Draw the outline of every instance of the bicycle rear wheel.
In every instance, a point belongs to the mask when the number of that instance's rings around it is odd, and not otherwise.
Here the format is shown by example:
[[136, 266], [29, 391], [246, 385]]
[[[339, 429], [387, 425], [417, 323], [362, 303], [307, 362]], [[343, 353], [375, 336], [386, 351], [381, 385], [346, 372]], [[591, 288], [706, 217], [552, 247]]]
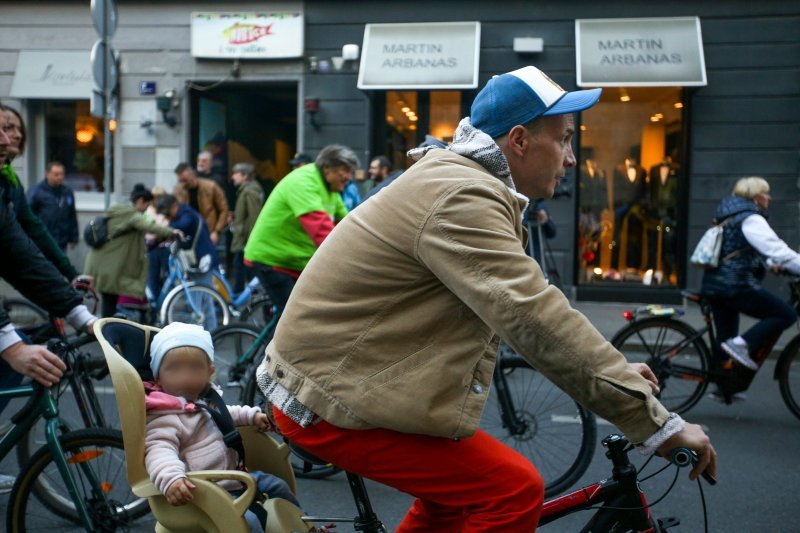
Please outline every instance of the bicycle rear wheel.
[[[85, 429], [69, 433], [59, 438], [68, 465], [68, 469], [74, 479], [77, 495], [87, 507], [96, 531], [114, 531], [129, 527], [133, 521], [150, 512], [147, 501], [134, 495], [127, 483], [123, 440], [120, 432], [112, 430]], [[67, 485], [59, 471], [52, 452], [48, 447], [43, 447], [36, 452], [17, 480], [9, 498], [7, 516], [7, 531], [14, 533], [41, 530], [59, 530], [70, 526], [63, 519], [79, 524], [79, 519], [75, 504], [69, 495]], [[60, 488], [44, 501], [34, 488], [43, 478], [51, 486]], [[33, 495], [43, 503], [44, 507], [34, 501]]]
[[508, 428], [504, 420], [502, 407], [496, 387], [492, 387], [480, 425], [483, 430], [528, 458], [536, 467], [545, 482], [545, 497], [551, 497], [564, 491], [574, 484], [587, 469], [592, 459], [596, 442], [596, 421], [594, 415], [582, 407], [511, 350], [504, 345], [499, 355], [496, 370], [508, 389], [515, 416], [521, 424], [517, 429]]
[[230, 313], [225, 301], [219, 293], [207, 287], [199, 285], [190, 285], [175, 293], [173, 297], [164, 303], [165, 307], [166, 325], [175, 322], [181, 322], [199, 325], [212, 332], [218, 327], [230, 323]]
[[626, 358], [629, 362], [642, 362], [650, 366], [658, 379], [661, 391], [658, 397], [662, 404], [670, 411], [678, 413], [686, 412], [701, 399], [708, 385], [708, 374], [710, 359], [708, 348], [699, 333], [687, 324], [671, 318], [656, 317], [632, 322], [615, 334], [611, 342]]
[[777, 376], [779, 383], [781, 394], [787, 406], [794, 416], [800, 419], [800, 335], [789, 343], [781, 355], [778, 363]]

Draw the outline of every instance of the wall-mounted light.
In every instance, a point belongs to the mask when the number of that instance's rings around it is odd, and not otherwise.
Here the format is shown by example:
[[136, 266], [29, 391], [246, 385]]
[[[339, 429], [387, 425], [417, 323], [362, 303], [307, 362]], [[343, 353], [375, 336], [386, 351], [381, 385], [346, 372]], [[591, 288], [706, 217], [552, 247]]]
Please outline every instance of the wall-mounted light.
[[117, 127], [117, 121], [114, 119], [109, 119], [109, 129], [112, 133], [116, 131]]
[[359, 44], [345, 44], [342, 48], [342, 54], [341, 56], [344, 61], [354, 61], [359, 59], [360, 49]]
[[513, 51], [519, 53], [541, 53], [543, 50], [543, 38], [525, 37], [515, 37], [513, 40]]
[[623, 102], [628, 102], [632, 99], [631, 98], [625, 88], [620, 88], [620, 101]]
[[175, 111], [180, 106], [180, 99], [176, 90], [174, 89], [170, 89], [165, 91], [164, 95], [156, 98], [156, 107], [162, 114], [162, 118], [164, 123], [171, 128], [176, 126], [177, 122]]

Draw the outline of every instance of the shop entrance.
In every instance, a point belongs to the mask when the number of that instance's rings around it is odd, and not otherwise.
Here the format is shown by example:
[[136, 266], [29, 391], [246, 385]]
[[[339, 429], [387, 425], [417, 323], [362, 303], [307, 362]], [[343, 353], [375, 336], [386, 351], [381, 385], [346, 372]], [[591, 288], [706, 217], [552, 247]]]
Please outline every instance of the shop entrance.
[[289, 172], [289, 162], [296, 151], [298, 135], [297, 109], [298, 87], [296, 82], [279, 82], [264, 84], [227, 84], [211, 89], [190, 88], [192, 121], [191, 138], [191, 161], [195, 162], [197, 154], [204, 150], [212, 153], [215, 173], [229, 177], [234, 164], [243, 162], [253, 164], [259, 180], [277, 181]]

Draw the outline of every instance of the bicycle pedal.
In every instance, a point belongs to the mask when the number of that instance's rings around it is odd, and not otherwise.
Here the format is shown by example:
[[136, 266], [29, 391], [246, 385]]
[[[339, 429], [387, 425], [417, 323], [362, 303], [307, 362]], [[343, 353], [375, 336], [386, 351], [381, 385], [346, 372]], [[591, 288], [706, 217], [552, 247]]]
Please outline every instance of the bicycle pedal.
[[665, 518], [656, 519], [661, 529], [664, 530], [680, 525], [680, 520], [676, 517], [667, 517]]

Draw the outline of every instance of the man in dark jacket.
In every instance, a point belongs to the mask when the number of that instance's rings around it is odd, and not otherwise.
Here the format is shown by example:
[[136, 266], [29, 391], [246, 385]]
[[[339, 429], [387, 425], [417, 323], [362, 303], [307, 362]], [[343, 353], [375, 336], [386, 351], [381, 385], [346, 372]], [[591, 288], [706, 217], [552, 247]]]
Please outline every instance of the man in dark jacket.
[[72, 190], [63, 184], [65, 173], [64, 165], [59, 162], [53, 161], [46, 164], [46, 178], [30, 191], [30, 203], [33, 213], [42, 220], [62, 251], [67, 249], [67, 245], [75, 246], [78, 242], [78, 226], [74, 195]]

